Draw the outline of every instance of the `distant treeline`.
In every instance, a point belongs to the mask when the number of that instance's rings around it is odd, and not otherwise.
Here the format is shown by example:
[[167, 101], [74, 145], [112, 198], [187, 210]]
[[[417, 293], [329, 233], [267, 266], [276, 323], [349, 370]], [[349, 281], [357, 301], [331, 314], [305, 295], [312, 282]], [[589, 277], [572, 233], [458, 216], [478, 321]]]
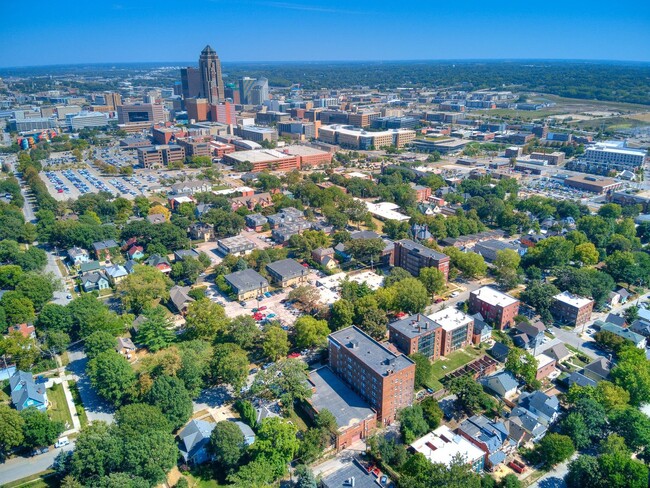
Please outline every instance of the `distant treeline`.
[[[650, 105], [650, 63], [640, 63], [570, 61], [402, 61], [380, 62], [312, 62], [272, 63], [223, 63], [225, 82], [235, 81], [242, 76], [267, 77], [271, 86], [286, 87], [299, 83], [304, 89], [337, 88], [367, 86], [373, 89], [395, 89], [399, 87], [452, 88], [472, 90], [486, 88], [527, 90], [573, 98], [634, 103]], [[9, 69], [0, 70], [0, 75], [43, 77], [30, 83], [15, 84], [22, 89], [36, 88], [42, 89], [55, 78], [67, 75], [95, 76], [104, 79], [95, 81], [72, 81], [62, 83], [84, 89], [103, 88], [115, 89], [117, 80], [145, 73], [151, 74], [160, 65], [148, 64], [119, 64], [113, 65], [58, 66]], [[137, 80], [138, 83], [150, 86], [165, 86], [180, 80], [180, 73], [175, 69], [156, 70], [150, 78]]]

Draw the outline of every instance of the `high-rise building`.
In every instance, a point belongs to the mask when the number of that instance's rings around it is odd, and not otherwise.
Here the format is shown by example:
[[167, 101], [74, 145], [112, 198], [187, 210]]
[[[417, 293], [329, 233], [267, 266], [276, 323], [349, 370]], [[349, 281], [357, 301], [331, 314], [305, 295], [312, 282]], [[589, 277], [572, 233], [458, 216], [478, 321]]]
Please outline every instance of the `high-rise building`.
[[117, 107], [122, 105], [122, 101], [121, 96], [119, 93], [113, 92], [105, 92], [104, 95], [105, 105], [109, 106], [111, 109], [115, 110], [116, 108]]
[[226, 102], [210, 106], [211, 121], [226, 124], [236, 124], [236, 115], [233, 103], [226, 101]]
[[239, 84], [240, 102], [243, 104], [247, 104], [251, 103], [250, 100], [250, 93], [254, 84], [257, 80], [253, 78], [248, 77], [244, 77], [239, 80]]
[[185, 104], [187, 112], [188, 120], [193, 120], [198, 122], [207, 121], [210, 108], [207, 98], [190, 98], [185, 100]]
[[210, 104], [216, 104], [225, 99], [225, 94], [220, 61], [218, 55], [208, 44], [201, 53], [199, 60], [199, 68], [202, 86], [202, 96], [207, 99]]
[[255, 105], [262, 105], [268, 98], [269, 92], [268, 83], [268, 79], [264, 78], [259, 78], [253, 85], [250, 92], [249, 99], [248, 103]]
[[165, 115], [163, 105], [159, 104], [151, 104], [138, 103], [130, 105], [121, 105], [117, 107], [118, 119], [119, 124], [140, 123], [147, 123], [151, 125], [158, 123], [165, 122]]
[[191, 67], [181, 68], [181, 77], [182, 95], [185, 100], [192, 98], [200, 97], [201, 95], [202, 85], [200, 73], [199, 69]]

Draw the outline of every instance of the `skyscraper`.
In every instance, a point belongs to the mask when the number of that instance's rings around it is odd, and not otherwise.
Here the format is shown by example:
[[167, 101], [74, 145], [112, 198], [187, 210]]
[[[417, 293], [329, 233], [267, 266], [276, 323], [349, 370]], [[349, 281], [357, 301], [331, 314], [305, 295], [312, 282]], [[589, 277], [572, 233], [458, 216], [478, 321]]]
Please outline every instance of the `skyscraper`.
[[208, 45], [202, 50], [199, 60], [199, 68], [202, 86], [202, 96], [208, 100], [209, 104], [216, 104], [225, 99], [224, 87], [220, 61], [215, 51]]
[[251, 103], [250, 100], [250, 93], [254, 84], [257, 80], [254, 78], [244, 77], [239, 80], [240, 100], [242, 104], [247, 104]]
[[268, 79], [262, 77], [257, 80], [253, 85], [248, 99], [248, 103], [255, 105], [262, 105], [268, 98], [269, 91], [268, 84]]
[[202, 85], [200, 73], [198, 68], [188, 67], [181, 69], [181, 74], [182, 94], [184, 99], [187, 99], [201, 96]]

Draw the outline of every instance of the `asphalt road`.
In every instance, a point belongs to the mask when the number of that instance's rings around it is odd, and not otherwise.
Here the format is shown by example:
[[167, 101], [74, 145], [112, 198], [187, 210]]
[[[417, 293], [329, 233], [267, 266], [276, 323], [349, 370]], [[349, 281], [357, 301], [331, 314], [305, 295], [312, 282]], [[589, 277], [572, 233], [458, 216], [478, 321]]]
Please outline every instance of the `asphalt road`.
[[94, 389], [91, 387], [90, 382], [86, 374], [86, 366], [88, 359], [82, 350], [68, 351], [70, 362], [67, 368], [77, 377], [77, 385], [85, 411], [90, 422], [97, 420], [104, 421], [108, 423], [112, 423], [114, 419], [114, 409], [110, 404], [98, 396]]
[[52, 466], [54, 460], [61, 450], [70, 451], [74, 449], [74, 442], [72, 439], [70, 444], [58, 449], [53, 448], [47, 453], [31, 457], [16, 457], [8, 460], [4, 463], [0, 464], [0, 483], [4, 484], [13, 482], [17, 480], [43, 472]]

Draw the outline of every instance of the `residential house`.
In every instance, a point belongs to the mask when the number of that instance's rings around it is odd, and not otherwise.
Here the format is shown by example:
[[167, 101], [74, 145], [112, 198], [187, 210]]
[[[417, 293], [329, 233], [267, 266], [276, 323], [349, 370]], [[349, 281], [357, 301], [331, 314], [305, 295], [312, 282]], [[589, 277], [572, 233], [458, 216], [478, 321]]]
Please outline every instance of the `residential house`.
[[19, 412], [30, 407], [34, 407], [41, 411], [45, 411], [48, 403], [46, 391], [44, 383], [36, 384], [31, 373], [18, 370], [9, 378], [10, 393], [13, 405]]
[[132, 274], [134, 272], [135, 266], [137, 266], [139, 263], [133, 260], [128, 260], [124, 263], [124, 267], [128, 274]]
[[208, 192], [213, 188], [210, 182], [204, 181], [192, 180], [188, 180], [188, 181], [176, 183], [172, 185], [170, 189], [172, 194], [177, 195], [187, 195], [202, 192]]
[[471, 292], [469, 298], [469, 312], [473, 314], [479, 313], [484, 317], [486, 321], [492, 324], [501, 331], [514, 324], [514, 317], [518, 314], [520, 301], [511, 296], [503, 293], [489, 286], [485, 286]]
[[500, 342], [496, 341], [493, 345], [490, 351], [490, 355], [500, 362], [504, 364], [510, 351], [510, 347]]
[[312, 251], [311, 257], [317, 264], [322, 265], [325, 258], [328, 257], [333, 259], [335, 252], [332, 247], [326, 248], [321, 248], [316, 249]]
[[86, 262], [80, 264], [79, 268], [79, 272], [80, 274], [84, 274], [89, 272], [98, 271], [102, 269], [102, 265], [98, 261], [95, 260]]
[[214, 225], [200, 222], [198, 222], [191, 225], [189, 229], [190, 238], [194, 240], [201, 240], [207, 242], [214, 239]]
[[164, 257], [157, 254], [152, 254], [148, 259], [144, 261], [144, 264], [150, 266], [155, 267], [165, 274], [171, 273], [171, 266], [167, 257]]
[[636, 319], [630, 326], [630, 330], [635, 333], [650, 339], [650, 322], [642, 319]]
[[78, 247], [73, 247], [67, 251], [68, 259], [71, 265], [75, 266], [79, 266], [80, 264], [85, 263], [90, 261], [90, 257], [88, 251], [82, 248]]
[[[321, 488], [378, 488], [380, 485], [376, 474], [370, 469], [361, 464], [361, 462], [355, 458], [352, 460], [340, 465], [338, 468], [323, 478], [320, 482]], [[392, 483], [387, 482], [385, 486], [392, 486]]]
[[525, 408], [519, 408], [515, 407], [507, 419], [505, 424], [508, 429], [509, 437], [513, 439], [519, 446], [531, 442], [535, 443], [542, 439], [549, 428], [539, 420], [539, 416], [534, 414]]
[[535, 350], [542, 345], [542, 341], [544, 340], [546, 327], [542, 322], [538, 321], [533, 323], [525, 322], [521, 322], [515, 325], [513, 341], [516, 346], [528, 350]]
[[495, 467], [504, 462], [508, 454], [512, 452], [516, 447], [516, 443], [509, 438], [507, 429], [504, 422], [489, 419], [482, 415], [474, 415], [461, 423], [457, 429], [458, 433], [482, 450], [485, 454], [485, 466], [491, 470]]
[[591, 378], [590, 378], [579, 372], [572, 372], [564, 381], [567, 388], [569, 388], [574, 385], [581, 386], [579, 387], [591, 386], [595, 387], [597, 384], [597, 382]]
[[135, 353], [137, 348], [130, 338], [122, 337], [118, 337], [116, 340], [116, 345], [115, 349], [118, 353], [130, 358], [131, 354]]
[[496, 259], [499, 252], [507, 249], [515, 251], [520, 255], [525, 254], [526, 248], [522, 247], [517, 244], [498, 240], [492, 239], [476, 243], [472, 252], [479, 254], [489, 263], [493, 263]]
[[621, 288], [615, 291], [619, 295], [621, 304], [625, 304], [627, 302], [631, 295], [625, 288]]
[[560, 342], [560, 343], [554, 345], [544, 351], [544, 354], [552, 358], [558, 363], [559, 363], [567, 359], [572, 355], [564, 343]]
[[246, 269], [244, 270], [232, 273], [225, 276], [226, 283], [230, 286], [236, 295], [238, 300], [245, 300], [256, 297], [268, 291], [269, 285], [268, 280], [259, 274], [259, 273], [252, 269]]
[[135, 245], [128, 249], [127, 253], [128, 259], [133, 260], [139, 260], [143, 258], [144, 258], [144, 248], [141, 246]]
[[556, 395], [549, 395], [544, 392], [538, 390], [533, 392], [525, 392], [521, 394], [518, 400], [518, 408], [523, 408], [531, 412], [536, 415], [541, 423], [548, 426], [557, 420], [560, 410], [560, 404]]
[[506, 399], [510, 399], [517, 395], [518, 391], [518, 382], [510, 372], [504, 371], [486, 378], [486, 386], [496, 394]]
[[472, 343], [477, 346], [482, 343], [485, 343], [491, 340], [492, 334], [493, 329], [486, 323], [480, 313], [472, 314], [474, 320], [474, 324], [472, 334]]
[[176, 285], [170, 289], [170, 301], [176, 311], [184, 316], [190, 303], [196, 301], [191, 297], [188, 294], [191, 288], [186, 286], [185, 287]]
[[160, 214], [159, 213], [155, 214], [148, 214], [146, 218], [149, 223], [154, 225], [161, 224], [165, 223], [167, 220], [164, 214]]
[[296, 261], [292, 259], [283, 259], [266, 265], [266, 269], [271, 277], [272, 281], [284, 288], [287, 287], [307, 282], [309, 273], [309, 269], [301, 265]]
[[108, 240], [96, 242], [92, 244], [95, 256], [97, 260], [102, 261], [109, 261], [116, 253], [120, 247], [116, 241], [112, 239]]
[[250, 214], [245, 217], [246, 225], [249, 228], [257, 232], [261, 232], [264, 226], [268, 221], [266, 217], [258, 213], [254, 214]]
[[214, 207], [210, 204], [208, 204], [200, 203], [196, 205], [195, 214], [196, 217], [199, 218], [203, 217], [209, 210], [213, 208]]
[[125, 267], [121, 265], [111, 265], [113, 266], [106, 267], [104, 271], [110, 282], [114, 286], [124, 280], [129, 274]]
[[616, 335], [634, 344], [634, 346], [640, 349], [645, 349], [647, 344], [646, 338], [642, 335], [636, 333], [629, 329], [625, 328], [607, 322], [597, 321], [594, 324], [595, 326], [600, 328], [601, 331], [606, 331]]
[[192, 465], [199, 465], [207, 462], [210, 458], [208, 451], [208, 445], [212, 431], [214, 430], [216, 424], [202, 420], [191, 420], [181, 431], [178, 436], [180, 443], [179, 448], [185, 463]]
[[421, 453], [430, 463], [443, 464], [449, 467], [459, 456], [470, 466], [473, 471], [480, 473], [483, 471], [485, 463], [485, 452], [463, 436], [454, 434], [449, 427], [445, 425], [441, 426], [421, 438], [416, 440], [409, 447], [409, 451]]
[[256, 244], [242, 235], [237, 235], [229, 238], [219, 239], [217, 242], [218, 249], [221, 254], [226, 255], [231, 254], [237, 256], [243, 256], [252, 252], [256, 248]]
[[555, 371], [556, 361], [552, 358], [545, 354], [540, 354], [534, 357], [537, 361], [538, 367], [537, 365], [536, 379], [541, 381], [543, 379], [547, 377]]
[[25, 338], [31, 338], [36, 339], [35, 328], [33, 324], [23, 323], [10, 327], [9, 331], [17, 332], [21, 334]]
[[264, 208], [272, 206], [273, 202], [271, 194], [267, 192], [246, 196], [234, 197], [230, 199], [231, 207], [232, 211], [236, 211], [238, 208], [245, 207], [252, 212], [258, 208]]
[[95, 271], [93, 272], [86, 273], [81, 276], [81, 284], [84, 291], [89, 292], [91, 291], [108, 289], [110, 287], [110, 283], [103, 271]]
[[587, 377], [597, 382], [603, 381], [608, 379], [611, 369], [611, 362], [605, 358], [601, 358], [594, 361], [583, 368], [582, 374]]
[[177, 261], [181, 261], [186, 258], [190, 258], [197, 259], [199, 258], [199, 252], [194, 249], [184, 250], [185, 249], [181, 250], [174, 251], [174, 260]]
[[250, 426], [241, 421], [234, 420], [234, 422], [240, 430], [244, 438], [245, 446], [249, 446], [253, 444], [255, 440], [255, 434]]
[[605, 320], [605, 322], [612, 324], [613, 324], [619, 327], [624, 328], [627, 324], [625, 317], [611, 313], [609, 313]]

